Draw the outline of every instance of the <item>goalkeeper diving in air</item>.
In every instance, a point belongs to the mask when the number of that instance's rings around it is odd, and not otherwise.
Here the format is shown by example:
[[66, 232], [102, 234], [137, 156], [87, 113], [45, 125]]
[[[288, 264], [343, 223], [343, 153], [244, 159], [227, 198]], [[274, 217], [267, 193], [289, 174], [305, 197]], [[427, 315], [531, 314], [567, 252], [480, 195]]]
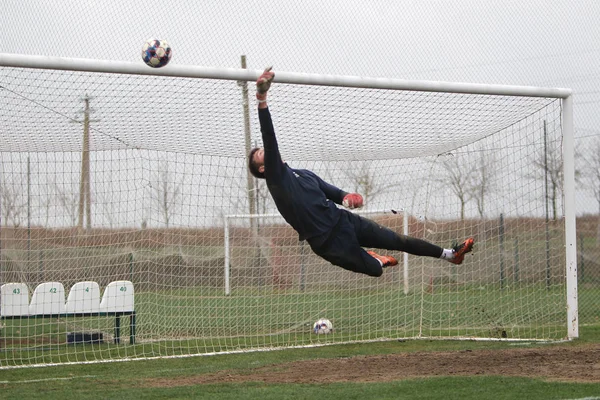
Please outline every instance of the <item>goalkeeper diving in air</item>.
[[268, 67], [257, 81], [258, 112], [264, 148], [253, 148], [248, 156], [248, 169], [255, 177], [264, 179], [277, 208], [283, 217], [297, 231], [300, 240], [306, 240], [316, 254], [333, 264], [348, 270], [376, 277], [381, 276], [385, 267], [397, 265], [398, 261], [392, 256], [380, 255], [372, 251], [366, 251], [362, 247], [400, 251], [419, 256], [425, 256], [443, 259], [455, 264], [461, 264], [465, 255], [473, 250], [474, 238], [467, 238], [462, 244], [446, 249], [420, 239], [399, 234], [368, 219], [336, 206], [338, 204], [350, 209], [359, 208], [364, 204], [361, 194], [346, 192], [326, 182], [311, 171], [303, 169], [293, 169], [283, 161], [280, 154], [272, 120], [267, 104], [267, 94], [275, 75]]

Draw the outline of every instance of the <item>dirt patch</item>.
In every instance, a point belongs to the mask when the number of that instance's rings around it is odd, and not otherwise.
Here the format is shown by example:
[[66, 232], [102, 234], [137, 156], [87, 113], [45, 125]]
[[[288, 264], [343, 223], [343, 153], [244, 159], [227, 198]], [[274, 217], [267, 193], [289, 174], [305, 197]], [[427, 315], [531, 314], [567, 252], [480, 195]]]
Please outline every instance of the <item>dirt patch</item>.
[[203, 375], [164, 379], [152, 379], [147, 382], [148, 386], [157, 387], [168, 387], [230, 382], [301, 383], [365, 382], [381, 382], [423, 377], [446, 376], [475, 376], [479, 375], [525, 377], [557, 381], [584, 382], [600, 382], [600, 344], [574, 347], [568, 346], [528, 349], [490, 350], [470, 350], [446, 352], [423, 352], [351, 357], [346, 358], [309, 360], [270, 365], [250, 370], [238, 371], [232, 370]]

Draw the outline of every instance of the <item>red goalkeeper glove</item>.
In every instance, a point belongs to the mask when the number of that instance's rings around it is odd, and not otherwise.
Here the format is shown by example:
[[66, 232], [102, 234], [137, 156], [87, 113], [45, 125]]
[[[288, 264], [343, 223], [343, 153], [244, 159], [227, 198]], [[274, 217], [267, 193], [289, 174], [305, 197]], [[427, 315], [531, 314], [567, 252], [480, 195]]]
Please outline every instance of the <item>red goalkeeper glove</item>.
[[267, 67], [264, 71], [262, 75], [257, 79], [256, 86], [257, 91], [256, 94], [256, 98], [260, 101], [266, 101], [267, 93], [270, 88], [270, 86], [275, 74], [271, 71], [272, 67]]
[[346, 195], [343, 199], [342, 205], [345, 207], [350, 209], [359, 208], [363, 206], [363, 199], [361, 195], [357, 193], [351, 193]]

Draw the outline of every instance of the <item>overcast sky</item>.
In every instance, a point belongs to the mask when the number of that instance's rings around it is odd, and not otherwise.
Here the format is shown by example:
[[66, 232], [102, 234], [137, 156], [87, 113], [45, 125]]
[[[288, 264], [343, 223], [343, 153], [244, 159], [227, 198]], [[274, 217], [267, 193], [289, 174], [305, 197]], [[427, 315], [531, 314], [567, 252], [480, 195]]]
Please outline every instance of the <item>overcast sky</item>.
[[261, 69], [268, 64], [281, 71], [370, 76], [410, 79], [560, 87], [573, 88], [576, 137], [586, 140], [600, 135], [600, 1], [590, 0], [466, 1], [373, 1], [341, 0], [324, 1], [190, 0], [157, 1], [153, 0], [62, 0], [58, 1], [0, 0], [0, 52], [121, 60], [141, 63], [140, 50], [144, 41], [152, 36], [169, 40], [174, 52], [172, 63], [222, 67], [239, 67], [241, 54], [247, 55], [249, 68]]
[[599, 132], [600, 74], [600, 2], [593, 0], [571, 1], [567, 0], [405, 1], [310, 0], [269, 2], [253, 0], [177, 0], [173, 1], [137, 0], [61, 0], [57, 1], [1, 0], [0, 29], [0, 52], [124, 60], [140, 62], [140, 48], [145, 39], [155, 37], [167, 39], [174, 49], [173, 63], [209, 66], [239, 67], [241, 54], [247, 55], [250, 68], [259, 69], [269, 64], [281, 71], [389, 77], [407, 79], [440, 80], [562, 87], [572, 88], [575, 92], [576, 128]]

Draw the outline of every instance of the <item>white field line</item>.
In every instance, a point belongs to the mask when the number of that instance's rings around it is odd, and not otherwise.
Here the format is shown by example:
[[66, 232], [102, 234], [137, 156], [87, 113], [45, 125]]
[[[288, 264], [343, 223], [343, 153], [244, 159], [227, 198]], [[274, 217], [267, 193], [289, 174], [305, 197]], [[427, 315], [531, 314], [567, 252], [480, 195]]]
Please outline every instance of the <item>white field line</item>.
[[53, 381], [65, 381], [77, 379], [94, 378], [98, 377], [95, 375], [84, 375], [82, 376], [61, 377], [49, 378], [39, 379], [27, 380], [5, 381], [0, 381], [0, 384], [24, 384], [44, 382]]

